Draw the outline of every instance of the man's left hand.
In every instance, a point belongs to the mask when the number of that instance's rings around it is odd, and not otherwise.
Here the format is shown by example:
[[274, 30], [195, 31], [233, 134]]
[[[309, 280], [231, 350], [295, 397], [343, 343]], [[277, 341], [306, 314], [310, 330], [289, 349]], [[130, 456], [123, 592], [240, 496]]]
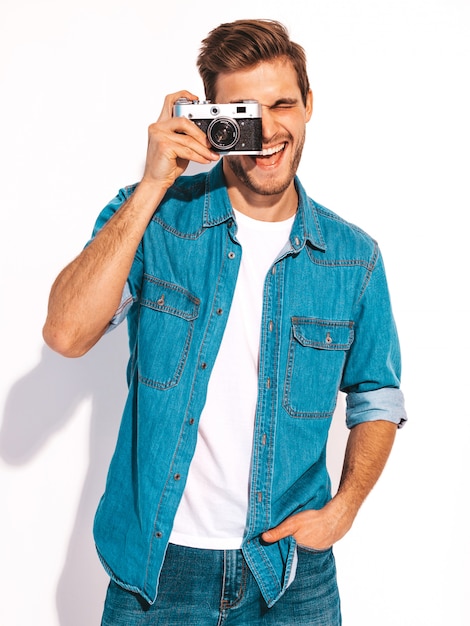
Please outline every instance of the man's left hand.
[[346, 510], [341, 506], [339, 500], [332, 499], [323, 509], [302, 511], [289, 517], [277, 526], [262, 534], [262, 539], [268, 543], [272, 543], [289, 536], [293, 536], [298, 544], [317, 550], [326, 550], [345, 535], [352, 525], [353, 520]]

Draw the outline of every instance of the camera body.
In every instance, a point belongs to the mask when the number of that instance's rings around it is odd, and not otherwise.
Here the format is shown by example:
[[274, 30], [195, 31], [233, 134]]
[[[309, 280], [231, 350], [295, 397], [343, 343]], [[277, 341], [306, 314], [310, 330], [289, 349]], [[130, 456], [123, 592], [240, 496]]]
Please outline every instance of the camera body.
[[180, 98], [176, 102], [173, 108], [173, 117], [186, 117], [192, 121], [205, 132], [214, 151], [224, 155], [262, 155], [262, 137], [261, 106], [257, 101], [249, 100], [232, 103], [217, 104], [206, 101], [201, 102]]

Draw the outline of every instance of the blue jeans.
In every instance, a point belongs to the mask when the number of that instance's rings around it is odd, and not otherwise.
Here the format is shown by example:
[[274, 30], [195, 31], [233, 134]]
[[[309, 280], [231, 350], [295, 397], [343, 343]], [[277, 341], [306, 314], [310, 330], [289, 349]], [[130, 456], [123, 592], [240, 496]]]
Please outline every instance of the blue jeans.
[[340, 626], [341, 620], [339, 596], [336, 579], [336, 569], [332, 550], [318, 552], [301, 547], [298, 548], [298, 565], [295, 580], [272, 608], [267, 607], [240, 550], [202, 550], [177, 546], [169, 544], [164, 563], [156, 602], [151, 606], [137, 594], [124, 590], [112, 581], [108, 589], [103, 616], [102, 626], [252, 626], [260, 625], [267, 626]]

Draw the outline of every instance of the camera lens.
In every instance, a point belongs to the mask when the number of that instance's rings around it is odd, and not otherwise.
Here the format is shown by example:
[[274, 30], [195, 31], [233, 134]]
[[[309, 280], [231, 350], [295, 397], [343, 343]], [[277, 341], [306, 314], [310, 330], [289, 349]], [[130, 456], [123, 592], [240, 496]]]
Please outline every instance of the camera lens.
[[207, 135], [212, 145], [216, 148], [223, 151], [231, 149], [237, 142], [239, 138], [240, 132], [237, 122], [229, 118], [219, 118], [212, 121], [207, 130]]

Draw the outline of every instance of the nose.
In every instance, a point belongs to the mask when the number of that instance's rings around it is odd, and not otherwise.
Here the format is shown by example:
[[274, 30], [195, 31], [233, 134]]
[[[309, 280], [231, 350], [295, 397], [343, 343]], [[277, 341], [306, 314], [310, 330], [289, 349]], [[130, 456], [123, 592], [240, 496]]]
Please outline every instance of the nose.
[[272, 112], [268, 107], [263, 107], [262, 116], [262, 135], [264, 143], [268, 143], [271, 138], [276, 134], [277, 126], [276, 120]]

